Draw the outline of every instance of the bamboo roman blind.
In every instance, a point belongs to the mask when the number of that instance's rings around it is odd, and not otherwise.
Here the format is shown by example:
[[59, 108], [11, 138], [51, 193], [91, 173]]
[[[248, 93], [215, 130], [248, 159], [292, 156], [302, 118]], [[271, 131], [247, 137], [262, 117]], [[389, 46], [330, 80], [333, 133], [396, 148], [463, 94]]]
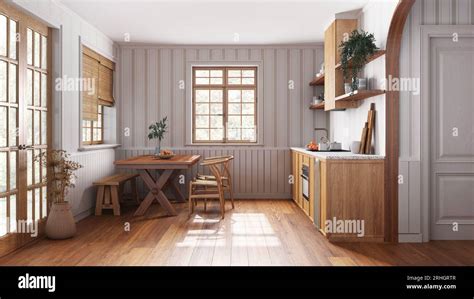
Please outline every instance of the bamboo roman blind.
[[83, 47], [83, 97], [83, 104], [82, 108], [83, 116], [83, 120], [89, 120], [96, 121], [98, 117], [98, 105], [110, 106], [114, 106], [113, 89], [113, 73], [115, 66], [113, 62], [88, 48], [87, 47]]

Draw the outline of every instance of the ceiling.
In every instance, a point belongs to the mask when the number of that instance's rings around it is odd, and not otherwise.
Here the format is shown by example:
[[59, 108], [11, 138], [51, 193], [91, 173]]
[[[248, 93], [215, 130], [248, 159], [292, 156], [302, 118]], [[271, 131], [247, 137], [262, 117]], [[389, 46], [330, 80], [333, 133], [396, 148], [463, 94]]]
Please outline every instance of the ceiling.
[[59, 0], [61, 2], [115, 41], [120, 42], [124, 41], [125, 36], [129, 36], [131, 42], [146, 43], [199, 45], [212, 44], [218, 45], [247, 44], [278, 44], [323, 42], [324, 30], [334, 18], [336, 13], [359, 9], [365, 5], [371, 0], [252, 0], [173, 0]]

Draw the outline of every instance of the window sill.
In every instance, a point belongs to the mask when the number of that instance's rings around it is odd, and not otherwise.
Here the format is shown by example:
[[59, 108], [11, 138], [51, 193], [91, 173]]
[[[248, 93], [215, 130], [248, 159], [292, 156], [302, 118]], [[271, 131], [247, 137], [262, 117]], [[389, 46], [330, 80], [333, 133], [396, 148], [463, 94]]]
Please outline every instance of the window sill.
[[107, 149], [112, 149], [121, 146], [120, 144], [98, 144], [96, 145], [86, 145], [79, 148], [78, 151], [82, 152], [87, 151], [91, 151]]

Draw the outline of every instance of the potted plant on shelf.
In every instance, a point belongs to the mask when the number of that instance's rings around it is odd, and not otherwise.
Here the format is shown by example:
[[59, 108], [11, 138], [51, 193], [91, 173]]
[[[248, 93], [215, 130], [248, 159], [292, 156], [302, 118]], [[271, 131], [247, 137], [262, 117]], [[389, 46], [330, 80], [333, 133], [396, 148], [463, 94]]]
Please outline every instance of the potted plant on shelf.
[[364, 31], [360, 32], [358, 30], [354, 30], [346, 41], [343, 41], [340, 46], [341, 66], [345, 81], [350, 81], [351, 90], [354, 91], [359, 89], [358, 85], [359, 81], [357, 77], [359, 73], [367, 62], [369, 57], [375, 54], [378, 48], [375, 44], [375, 40], [374, 35]]
[[69, 160], [70, 155], [65, 150], [47, 150], [34, 158], [49, 170], [45, 178], [48, 183], [49, 193], [52, 199], [52, 203], [47, 220], [45, 230], [47, 237], [54, 239], [66, 239], [74, 236], [76, 232], [76, 226], [69, 203], [64, 199], [70, 188], [75, 188], [75, 179], [77, 178], [74, 172], [83, 166], [79, 163]]
[[158, 144], [155, 149], [155, 156], [159, 156], [161, 151], [161, 141], [164, 137], [164, 135], [167, 131], [166, 132], [167, 126], [167, 119], [166, 115], [163, 119], [149, 126], [149, 130], [148, 139], [150, 140], [154, 139], [158, 139]]

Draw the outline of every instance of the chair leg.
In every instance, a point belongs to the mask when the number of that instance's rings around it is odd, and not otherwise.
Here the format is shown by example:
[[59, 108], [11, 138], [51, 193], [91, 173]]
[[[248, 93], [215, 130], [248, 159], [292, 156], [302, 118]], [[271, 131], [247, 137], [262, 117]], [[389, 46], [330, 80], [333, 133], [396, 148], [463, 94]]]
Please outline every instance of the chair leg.
[[192, 193], [192, 185], [190, 182], [189, 187], [189, 198], [188, 202], [189, 206], [189, 217], [194, 211], [194, 207]]
[[232, 207], [233, 210], [235, 206], [234, 205], [234, 199], [233, 192], [232, 183], [230, 179], [229, 179], [227, 183], [228, 183], [228, 189], [230, 196]]
[[204, 199], [204, 212], [208, 211], [207, 210], [207, 199]]

